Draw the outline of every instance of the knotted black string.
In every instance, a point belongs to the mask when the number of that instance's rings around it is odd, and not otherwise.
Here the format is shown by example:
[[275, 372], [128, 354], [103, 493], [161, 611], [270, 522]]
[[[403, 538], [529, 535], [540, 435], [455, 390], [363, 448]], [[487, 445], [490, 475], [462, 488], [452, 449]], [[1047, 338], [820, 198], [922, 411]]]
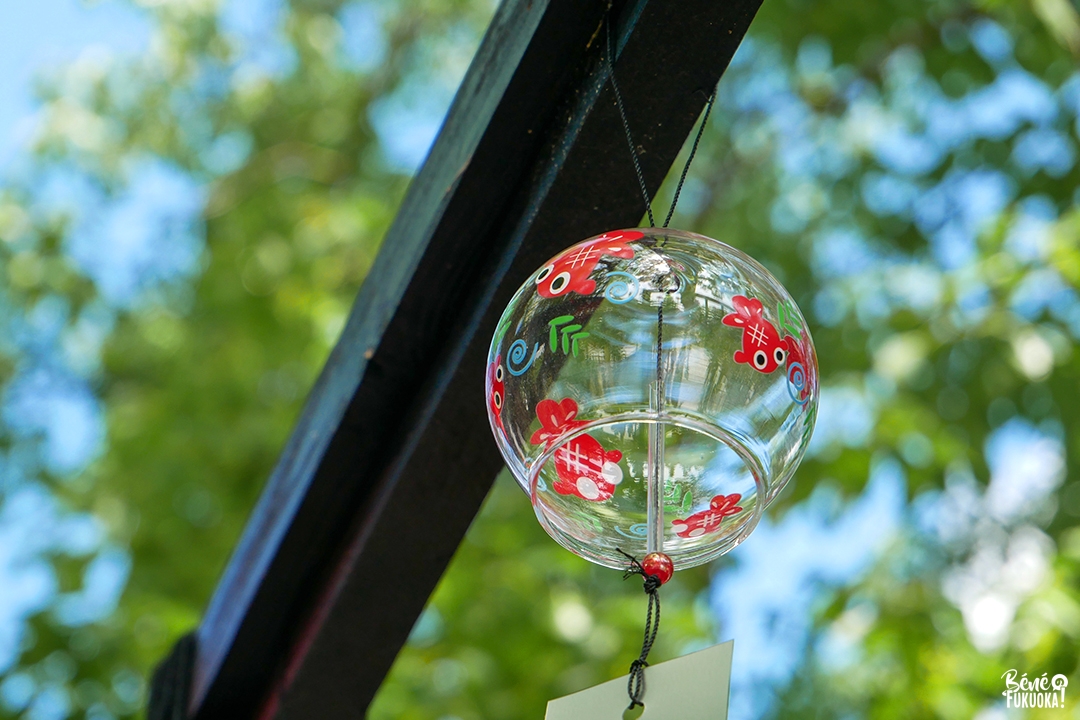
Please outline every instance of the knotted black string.
[[637, 559], [620, 549], [619, 552], [629, 559], [630, 565], [624, 574], [624, 580], [633, 575], [640, 575], [644, 578], [643, 587], [649, 598], [642, 650], [638, 658], [633, 661], [630, 666], [628, 685], [628, 693], [630, 700], [629, 710], [639, 706], [644, 706], [642, 700], [645, 690], [645, 668], [649, 665], [647, 658], [656, 638], [660, 622], [660, 607], [659, 590], [661, 583], [659, 576], [647, 574]]

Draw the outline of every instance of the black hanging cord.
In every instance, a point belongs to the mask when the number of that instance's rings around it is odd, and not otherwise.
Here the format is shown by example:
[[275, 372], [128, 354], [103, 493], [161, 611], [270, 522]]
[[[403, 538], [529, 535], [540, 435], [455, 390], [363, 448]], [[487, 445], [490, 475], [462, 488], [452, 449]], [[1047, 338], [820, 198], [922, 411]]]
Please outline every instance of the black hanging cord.
[[[609, 71], [609, 76], [636, 174], [645, 204], [650, 227], [656, 227], [651, 200], [640, 163], [639, 157], [626, 114], [623, 99], [617, 83], [614, 67], [614, 48], [610, 4], [606, 20], [607, 46], [606, 59]], [[716, 97], [715, 86], [707, 101], [703, 117], [688, 157], [685, 163], [663, 226], [668, 227], [675, 210], [691, 164], [695, 156]]]
[[[627, 689], [630, 700], [629, 709], [644, 705], [642, 698], [645, 691], [645, 668], [649, 665], [647, 658], [656, 639], [660, 623], [660, 604], [659, 589], [662, 583], [658, 576], [646, 573], [640, 562], [633, 556], [620, 549], [617, 551], [628, 559], [630, 565], [624, 573], [624, 580], [634, 575], [643, 576], [643, 588], [648, 597], [648, 606], [642, 648], [638, 658], [631, 662]], [[661, 407], [665, 391], [662, 359], [663, 335], [663, 299], [657, 309], [657, 350], [656, 354], [657, 394], [657, 408]], [[678, 277], [672, 274], [662, 276], [658, 283], [660, 289], [669, 294], [676, 291], [679, 286]], [[672, 278], [674, 284], [663, 287], [664, 278]]]
[[650, 197], [625, 111], [623, 100], [616, 79], [614, 69], [614, 47], [610, 6], [606, 21], [607, 43], [607, 49], [606, 58], [609, 72], [609, 76], [630, 151], [635, 170], [645, 204], [650, 226], [655, 228], [655, 222]]
[[[660, 623], [660, 606], [659, 589], [662, 583], [656, 575], [647, 574], [636, 558], [619, 549], [630, 563], [624, 574], [624, 579], [636, 574], [643, 577], [643, 588], [649, 599], [642, 648], [638, 658], [631, 662], [628, 681], [629, 709], [644, 705], [642, 700], [645, 690], [645, 669], [649, 664], [647, 659], [656, 639]], [[623, 99], [617, 83], [614, 67], [614, 45], [610, 4], [606, 21], [607, 48], [606, 59], [613, 91], [651, 228], [656, 226], [651, 200], [625, 110]], [[689, 168], [696, 154], [716, 96], [716, 87], [706, 102], [705, 111], [687, 159], [683, 168], [668, 212], [663, 227], [667, 228], [672, 218], [688, 173]], [[663, 382], [662, 350], [663, 342], [663, 302], [657, 308], [657, 354], [658, 402], [662, 402]], [[661, 288], [667, 293], [676, 292], [679, 284], [675, 275], [675, 287]]]
[[685, 163], [679, 180], [668, 212], [663, 225], [664, 229], [668, 227], [675, 211], [678, 202], [691, 164], [695, 156], [715, 100], [717, 90], [715, 86], [707, 101], [702, 119], [687, 159]]
[[[663, 405], [663, 401], [666, 396], [663, 360], [663, 337], [664, 315], [663, 309], [664, 295], [657, 307], [656, 373], [657, 383], [656, 392], [658, 413]], [[658, 278], [657, 283], [658, 289], [669, 295], [678, 291], [681, 285], [678, 275], [670, 271]]]
[[643, 587], [649, 598], [642, 650], [638, 658], [633, 661], [630, 666], [628, 685], [628, 693], [630, 700], [629, 709], [644, 705], [641, 699], [645, 691], [645, 668], [649, 665], [647, 658], [656, 639], [660, 621], [660, 606], [659, 589], [662, 583], [657, 576], [646, 574], [638, 560], [620, 549], [619, 552], [629, 559], [630, 565], [624, 574], [624, 580], [633, 575], [640, 575], [644, 578]]

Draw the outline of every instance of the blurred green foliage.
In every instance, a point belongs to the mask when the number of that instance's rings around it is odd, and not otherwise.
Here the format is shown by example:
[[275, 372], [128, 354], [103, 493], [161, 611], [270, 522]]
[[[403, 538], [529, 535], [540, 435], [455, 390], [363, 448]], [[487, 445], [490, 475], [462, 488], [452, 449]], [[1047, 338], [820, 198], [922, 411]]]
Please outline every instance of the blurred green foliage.
[[[675, 224], [732, 243], [763, 261], [787, 285], [812, 323], [825, 387], [854, 391], [872, 407], [863, 438], [825, 437], [775, 510], [777, 521], [821, 486], [858, 496], [875, 466], [889, 457], [902, 463], [911, 499], [910, 525], [871, 570], [846, 587], [821, 587], [812, 612], [815, 638], [847, 633], [861, 660], [838, 669], [808, 644], [798, 670], [769, 711], [777, 717], [996, 718], [1005, 669], [1069, 674], [1078, 688], [1080, 514], [1077, 326], [1050, 305], [1025, 315], [1015, 300], [1027, 282], [1080, 287], [1080, 213], [1074, 200], [1077, 166], [1031, 168], [1015, 155], [1019, 137], [1033, 125], [1056, 127], [1076, 148], [1075, 109], [1040, 124], [1026, 117], [999, 137], [973, 136], [942, 149], [940, 160], [918, 171], [897, 172], [859, 131], [891, 124], [925, 130], [917, 102], [934, 89], [957, 102], [978, 94], [1018, 66], [1056, 92], [1064, 108], [1080, 42], [1078, 15], [1065, 0], [902, 0], [854, 4], [828, 0], [767, 0], [751, 30], [753, 51], [730, 69]], [[145, 158], [160, 158], [206, 187], [199, 231], [205, 239], [198, 270], [115, 307], [92, 383], [106, 410], [107, 438], [103, 455], [74, 478], [41, 471], [51, 490], [69, 509], [91, 511], [132, 558], [132, 571], [118, 609], [103, 621], [73, 626], [50, 609], [35, 614], [12, 676], [67, 694], [72, 717], [135, 715], [145, 700], [145, 677], [176, 639], [195, 625], [317, 372], [329, 352], [408, 182], [373, 125], [380, 103], [412, 103], [457, 81], [494, 8], [483, 0], [373, 2], [386, 49], [371, 66], [349, 62], [338, 0], [293, 0], [281, 8], [279, 43], [285, 70], [262, 69], [224, 28], [213, 0], [146, 2], [157, 29], [145, 57], [81, 61], [44, 84], [42, 124], [34, 150], [35, 173], [61, 168], [82, 174], [110, 197], [122, 196]], [[637, 651], [645, 601], [638, 587], [564, 552], [544, 535], [519, 489], [501, 477], [370, 711], [377, 718], [539, 718], [546, 700], [621, 674]], [[34, 181], [11, 181], [0, 192], [0, 253], [6, 305], [28, 313], [51, 296], [67, 302], [72, 325], [101, 293], [67, 249], [73, 221], [64, 211], [43, 212]], [[981, 516], [964, 537], [950, 542], [918, 526], [931, 498], [940, 509], [963, 486], [983, 498], [992, 474], [986, 441], [1017, 417], [1058, 435], [1065, 463], [1046, 502], [1020, 518]], [[941, 261], [933, 239], [941, 228], [919, 220], [919, 209], [875, 211], [868, 182], [903, 174], [921, 193], [988, 167], [1007, 180], [1005, 198], [971, 233], [974, 255], [959, 265]], [[1002, 567], [1024, 537], [1045, 549], [1046, 572], [1016, 599], [1004, 640], [975, 644], [971, 609], [945, 587], [984, 549]], [[740, 633], [738, 627], [719, 627], [708, 589], [732, 559], [681, 574], [664, 591], [664, 623], [654, 659], [662, 660]], [[841, 148], [841, 168], [830, 172], [793, 169], [785, 153], [785, 117], [812, 148]], [[1053, 206], [1041, 252], [1026, 257], [1009, 243], [1033, 195]], [[992, 62], [971, 43], [972, 29], [989, 17], [1014, 43], [1015, 64]], [[870, 259], [856, 270], [834, 271], [823, 251], [841, 225], [860, 238], [840, 256]], [[64, 592], [79, 587], [88, 556], [49, 555]], [[739, 98], [769, 80], [798, 102], [756, 106]], [[0, 692], [0, 717], [34, 717], [34, 698], [13, 704]], [[902, 301], [907, 290], [938, 288], [930, 305]], [[9, 381], [19, 360], [8, 351], [0, 372]]]

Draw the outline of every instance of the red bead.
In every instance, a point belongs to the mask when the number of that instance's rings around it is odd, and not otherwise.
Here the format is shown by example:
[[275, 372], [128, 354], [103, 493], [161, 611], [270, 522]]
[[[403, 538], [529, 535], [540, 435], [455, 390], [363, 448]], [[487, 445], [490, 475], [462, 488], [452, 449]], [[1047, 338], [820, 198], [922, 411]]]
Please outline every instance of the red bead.
[[646, 555], [641, 564], [643, 570], [646, 575], [652, 575], [657, 577], [662, 585], [673, 577], [674, 568], [673, 563], [670, 557], [663, 553], [654, 552]]

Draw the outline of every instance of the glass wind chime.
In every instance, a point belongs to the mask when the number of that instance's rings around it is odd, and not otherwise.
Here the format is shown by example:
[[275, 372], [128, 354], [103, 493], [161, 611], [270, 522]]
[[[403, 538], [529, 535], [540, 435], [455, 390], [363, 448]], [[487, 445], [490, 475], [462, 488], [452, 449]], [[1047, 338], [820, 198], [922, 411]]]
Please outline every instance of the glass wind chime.
[[490, 346], [486, 384], [487, 409], [494, 438], [512, 474], [530, 498], [541, 526], [562, 546], [591, 562], [644, 575], [650, 598], [645, 647], [631, 668], [631, 706], [640, 705], [645, 661], [659, 618], [658, 588], [678, 570], [706, 563], [732, 550], [752, 532], [764, 511], [791, 478], [804, 454], [814, 426], [819, 393], [816, 354], [806, 322], [787, 290], [760, 264], [737, 249], [705, 236], [673, 229], [652, 227], [609, 231], [569, 247], [527, 278], [503, 312]]

